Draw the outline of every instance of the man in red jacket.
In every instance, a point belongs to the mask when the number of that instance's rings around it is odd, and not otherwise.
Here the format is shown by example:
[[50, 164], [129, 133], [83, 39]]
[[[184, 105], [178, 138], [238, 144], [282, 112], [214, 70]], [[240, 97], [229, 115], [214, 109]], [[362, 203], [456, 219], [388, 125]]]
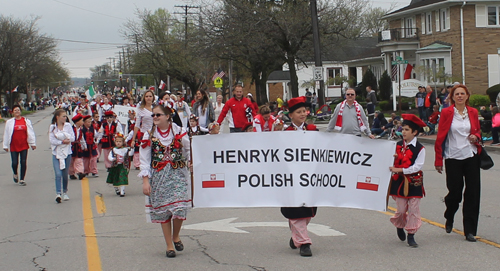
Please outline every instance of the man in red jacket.
[[229, 110], [231, 111], [231, 115], [234, 124], [234, 128], [230, 128], [231, 133], [239, 132], [243, 132], [242, 129], [247, 123], [251, 122], [256, 114], [252, 108], [253, 107], [251, 101], [243, 96], [243, 89], [241, 85], [236, 85], [233, 91], [233, 98], [229, 99], [225, 104], [217, 121], [219, 125], [221, 124]]

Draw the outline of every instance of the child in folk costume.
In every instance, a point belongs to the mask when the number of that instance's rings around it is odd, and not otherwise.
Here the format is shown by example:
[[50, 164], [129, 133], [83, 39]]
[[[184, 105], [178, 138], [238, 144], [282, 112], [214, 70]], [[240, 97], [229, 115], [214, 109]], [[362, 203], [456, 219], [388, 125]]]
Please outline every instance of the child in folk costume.
[[[100, 113], [96, 112], [93, 112], [93, 116], [92, 125], [95, 131], [99, 131], [101, 127], [101, 117]], [[101, 144], [99, 141], [96, 143], [97, 147], [97, 162], [99, 162], [99, 158], [101, 154]]]
[[121, 197], [125, 197], [125, 186], [128, 185], [128, 178], [130, 162], [130, 157], [134, 155], [134, 149], [126, 146], [125, 139], [123, 135], [118, 133], [115, 137], [115, 146], [110, 152], [107, 159], [113, 163], [109, 170], [108, 176], [106, 182], [113, 185], [115, 189], [116, 194]]
[[83, 116], [90, 115], [92, 114], [92, 110], [90, 105], [86, 102], [88, 102], [86, 96], [87, 95], [82, 94], [79, 99], [80, 103], [76, 106], [73, 112], [73, 116], [77, 116], [75, 115], [80, 114]]
[[118, 125], [113, 119], [114, 113], [111, 111], [106, 111], [104, 115], [105, 121], [102, 122], [102, 125], [99, 131], [102, 135], [101, 141], [102, 155], [104, 158], [105, 166], [108, 170], [112, 165], [108, 158], [112, 148], [114, 147], [114, 138], [117, 133], [123, 134], [123, 131], [121, 125]]
[[141, 171], [138, 176], [143, 178], [143, 193], [148, 196], [146, 202], [152, 223], [161, 223], [164, 237], [167, 247], [166, 256], [170, 258], [177, 256], [175, 250], [182, 251], [184, 246], [179, 237], [182, 223], [186, 218], [187, 212], [191, 207], [191, 188], [189, 168], [190, 164], [190, 143], [186, 131], [172, 121], [173, 109], [159, 105], [153, 108], [153, 116], [154, 124], [151, 130], [145, 133], [141, 142], [140, 154], [141, 164]]
[[[289, 219], [289, 224], [292, 234], [289, 244], [292, 249], [300, 248], [300, 256], [313, 256], [310, 247], [312, 242], [308, 234], [307, 227], [312, 217], [316, 216], [317, 207], [282, 207], [281, 212], [285, 217]], [[288, 131], [317, 131], [316, 126], [309, 124], [308, 126], [305, 122], [308, 114], [306, 107], [306, 98], [304, 96], [290, 99], [288, 103], [289, 107], [289, 116], [292, 122], [285, 130]]]
[[72, 143], [72, 156], [71, 163], [69, 167], [69, 171], [70, 179], [77, 179], [76, 174], [78, 175], [78, 179], [82, 180], [84, 176], [85, 178], [84, 170], [83, 155], [85, 150], [87, 150], [87, 146], [85, 140], [83, 136], [83, 117], [79, 112], [72, 118], [73, 124], [74, 122], [73, 129], [75, 139]]
[[273, 124], [273, 131], [282, 131], [284, 127], [284, 123], [282, 119], [280, 118], [276, 118], [275, 122]]
[[135, 127], [136, 115], [135, 110], [130, 110], [128, 111], [129, 119], [127, 125], [129, 133], [127, 136], [126, 141], [127, 145], [133, 148], [134, 148], [134, 153], [132, 161], [133, 161], [133, 165], [137, 171], [140, 169], [140, 161], [139, 152], [140, 140], [142, 139], [143, 133], [139, 130], [134, 141], [132, 141]]
[[407, 240], [409, 247], [417, 247], [418, 245], [414, 239], [414, 235], [421, 226], [421, 217], [419, 207], [421, 198], [426, 194], [423, 185], [423, 174], [422, 169], [425, 159], [425, 149], [423, 145], [418, 142], [416, 136], [419, 130], [427, 125], [421, 119], [412, 114], [402, 114], [403, 140], [398, 142], [395, 157], [394, 166], [389, 168], [392, 174], [392, 182], [390, 188], [390, 194], [396, 202], [397, 206], [397, 211], [390, 220], [393, 225], [397, 227], [397, 235], [402, 242], [406, 239], [405, 229], [408, 233]]
[[187, 103], [183, 101], [182, 97], [179, 95], [176, 100], [173, 107], [177, 112], [179, 115], [180, 119], [182, 123], [182, 127], [188, 127], [188, 123], [190, 115], [191, 115], [191, 111]]
[[190, 137], [197, 135], [204, 135], [210, 131], [207, 128], [201, 127], [198, 125], [198, 117], [193, 114], [190, 116], [189, 123], [190, 124], [188, 129], [187, 132]]
[[94, 177], [98, 177], [97, 160], [98, 158], [97, 143], [102, 135], [96, 130], [92, 124], [92, 119], [90, 115], [83, 117], [84, 122], [82, 132], [83, 132], [83, 136], [87, 145], [87, 149], [83, 152], [84, 174], [88, 176], [90, 173]]

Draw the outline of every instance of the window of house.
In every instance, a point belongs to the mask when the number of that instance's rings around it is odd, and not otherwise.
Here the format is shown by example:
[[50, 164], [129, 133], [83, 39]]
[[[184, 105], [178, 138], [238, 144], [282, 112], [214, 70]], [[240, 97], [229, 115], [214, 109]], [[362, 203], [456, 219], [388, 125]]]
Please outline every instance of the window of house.
[[447, 10], [445, 9], [441, 9], [440, 12], [440, 16], [441, 30], [445, 30], [450, 28], [449, 27], [447, 24], [447, 19], [446, 21], [447, 15]]
[[[422, 74], [422, 79], [427, 82], [441, 82], [443, 78], [442, 78], [446, 72], [445, 63], [445, 58], [431, 58], [427, 59], [423, 59], [421, 60], [421, 64], [424, 68], [422, 71], [421, 76]], [[450, 64], [452, 63], [447, 63]]]
[[335, 81], [337, 80], [333, 80], [337, 77], [341, 77], [342, 75], [342, 68], [328, 68], [328, 86], [338, 86], [341, 84], [338, 82]]
[[431, 14], [430, 12], [426, 14], [426, 29], [428, 34], [432, 33], [432, 12]]
[[499, 9], [500, 7], [494, 6], [489, 6], [487, 9], [488, 21], [488, 25], [491, 26], [496, 26], [500, 25], [499, 22]]
[[411, 37], [415, 35], [416, 34], [416, 30], [414, 27], [414, 21], [413, 17], [409, 17], [411, 18], [407, 18], [404, 20], [404, 24], [405, 36], [407, 37]]

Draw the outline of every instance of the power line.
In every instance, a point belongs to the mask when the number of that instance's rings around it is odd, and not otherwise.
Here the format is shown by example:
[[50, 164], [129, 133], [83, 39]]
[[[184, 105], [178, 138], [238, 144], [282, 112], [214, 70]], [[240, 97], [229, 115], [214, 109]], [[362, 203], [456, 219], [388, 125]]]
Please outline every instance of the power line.
[[108, 17], [109, 17], [122, 20], [126, 20], [126, 19], [109, 15], [107, 14], [101, 13], [94, 11], [86, 9], [69, 4], [56, 0], [52, 0], [55, 2], [62, 4], [78, 9], [93, 13]]

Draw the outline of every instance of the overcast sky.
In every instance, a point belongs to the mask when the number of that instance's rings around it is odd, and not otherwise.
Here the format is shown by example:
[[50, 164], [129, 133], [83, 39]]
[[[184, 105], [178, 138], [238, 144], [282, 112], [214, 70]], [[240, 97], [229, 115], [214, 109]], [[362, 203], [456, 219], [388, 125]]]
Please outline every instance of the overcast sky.
[[[71, 77], [91, 77], [89, 68], [109, 62], [109, 58], [113, 57], [118, 58], [119, 44], [126, 42], [120, 33], [127, 18], [136, 19], [135, 13], [137, 9], [142, 9], [154, 10], [158, 8], [165, 8], [172, 13], [184, 11], [174, 5], [189, 5], [191, 1], [185, 0], [91, 0], [0, 0], [0, 14], [20, 19], [29, 19], [33, 16], [39, 16], [38, 25], [40, 32], [58, 39], [69, 40], [77, 42], [60, 41], [58, 46], [64, 66], [71, 71]], [[388, 8], [393, 4], [397, 7], [403, 7], [409, 4], [412, 0], [400, 0], [396, 1], [384, 0], [371, 0], [374, 6]], [[117, 43], [117, 45], [109, 44], [94, 44], [83, 43], [78, 41], [102, 43]]]

